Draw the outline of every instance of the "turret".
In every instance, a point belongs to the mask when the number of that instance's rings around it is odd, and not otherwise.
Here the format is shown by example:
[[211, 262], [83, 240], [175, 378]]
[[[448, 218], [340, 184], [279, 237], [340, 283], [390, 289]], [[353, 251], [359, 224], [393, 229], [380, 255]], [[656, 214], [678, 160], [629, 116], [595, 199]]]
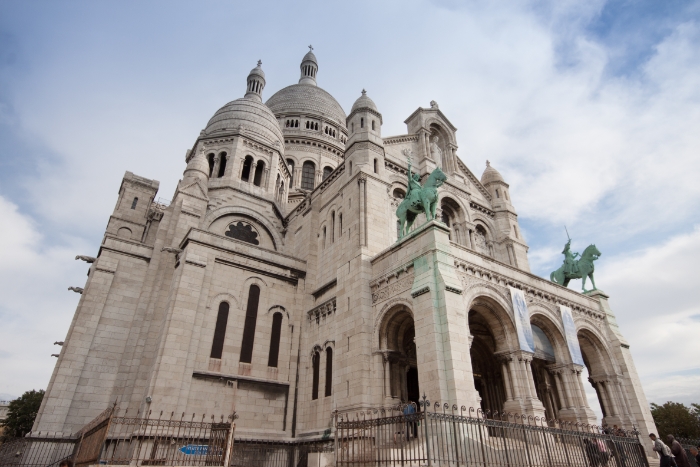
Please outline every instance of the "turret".
[[352, 107], [350, 115], [347, 118], [347, 125], [350, 135], [348, 142], [346, 146], [348, 149], [355, 141], [371, 141], [376, 144], [383, 145], [383, 141], [381, 135], [381, 126], [383, 122], [381, 113], [378, 112], [376, 105], [371, 98], [367, 97], [367, 92], [363, 89], [361, 95], [355, 102]]
[[247, 91], [244, 97], [255, 100], [258, 102], [262, 102], [262, 92], [266, 84], [265, 75], [261, 67], [262, 62], [259, 60], [256, 67], [249, 74], [247, 80]]
[[529, 265], [527, 257], [528, 247], [521, 234], [517, 218], [517, 214], [510, 199], [509, 186], [499, 172], [491, 166], [490, 161], [486, 161], [486, 168], [481, 177], [481, 182], [492, 197], [491, 204], [495, 214], [494, 218], [496, 229], [496, 247], [499, 251], [500, 260], [529, 272]]
[[313, 47], [309, 46], [310, 50], [304, 57], [301, 63], [300, 68], [301, 74], [299, 84], [307, 84], [315, 86], [317, 85], [316, 80], [316, 76], [318, 69], [318, 63], [316, 58], [312, 51], [313, 51]]

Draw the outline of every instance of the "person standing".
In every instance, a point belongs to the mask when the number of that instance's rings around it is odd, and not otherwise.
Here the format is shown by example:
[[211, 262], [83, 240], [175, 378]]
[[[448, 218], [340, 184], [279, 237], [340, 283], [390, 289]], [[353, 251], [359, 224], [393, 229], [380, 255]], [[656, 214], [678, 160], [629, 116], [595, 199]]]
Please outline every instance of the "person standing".
[[676, 462], [679, 467], [691, 467], [690, 463], [684, 448], [682, 446], [675, 438], [673, 435], [668, 435], [667, 439], [671, 446], [670, 447], [672, 453], [675, 458]]
[[649, 436], [654, 443], [653, 450], [659, 454], [660, 458], [660, 467], [668, 467], [673, 466], [678, 467], [672, 455], [671, 450], [668, 446], [661, 441], [654, 433], [650, 433]]

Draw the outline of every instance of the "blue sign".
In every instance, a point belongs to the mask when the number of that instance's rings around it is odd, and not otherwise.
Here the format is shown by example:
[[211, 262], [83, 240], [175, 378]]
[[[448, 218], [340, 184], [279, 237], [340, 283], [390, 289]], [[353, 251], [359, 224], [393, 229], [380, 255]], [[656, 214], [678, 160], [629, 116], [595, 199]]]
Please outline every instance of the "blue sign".
[[183, 453], [187, 455], [208, 455], [209, 445], [187, 445], [180, 448], [179, 450]]

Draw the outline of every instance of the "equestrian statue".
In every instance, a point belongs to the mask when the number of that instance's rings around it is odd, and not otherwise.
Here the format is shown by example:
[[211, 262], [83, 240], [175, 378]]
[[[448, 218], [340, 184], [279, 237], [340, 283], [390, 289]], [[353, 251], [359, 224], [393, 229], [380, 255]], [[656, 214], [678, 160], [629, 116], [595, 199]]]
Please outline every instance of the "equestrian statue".
[[582, 288], [584, 293], [589, 292], [585, 287], [587, 277], [589, 277], [593, 286], [593, 290], [597, 290], [594, 279], [594, 261], [598, 259], [601, 253], [594, 244], [588, 246], [578, 260], [576, 259], [580, 255], [577, 253], [572, 253], [570, 247], [571, 239], [569, 239], [561, 253], [565, 255], [564, 263], [561, 267], [554, 271], [550, 275], [550, 280], [565, 287], [567, 286], [571, 279], [582, 279]]
[[400, 222], [399, 233], [399, 239], [403, 238], [409, 231], [417, 216], [424, 212], [428, 222], [434, 219], [438, 201], [438, 188], [446, 181], [447, 177], [439, 167], [431, 172], [423, 186], [420, 183], [420, 175], [411, 173], [411, 151], [407, 149], [403, 151], [407, 158], [408, 164], [408, 189], [405, 197], [396, 210], [396, 214]]

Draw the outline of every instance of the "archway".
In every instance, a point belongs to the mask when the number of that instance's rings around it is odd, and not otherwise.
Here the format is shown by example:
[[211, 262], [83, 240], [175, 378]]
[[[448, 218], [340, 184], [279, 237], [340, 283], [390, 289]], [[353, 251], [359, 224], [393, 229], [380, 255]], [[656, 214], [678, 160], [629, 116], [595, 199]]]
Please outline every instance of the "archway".
[[559, 411], [563, 408], [559, 395], [557, 383], [555, 378], [550, 372], [548, 366], [553, 365], [557, 363], [554, 347], [548, 335], [549, 331], [543, 323], [535, 317], [531, 326], [533, 333], [535, 348], [535, 353], [531, 365], [537, 396], [544, 406], [546, 419], [559, 419]]
[[588, 373], [588, 380], [595, 393], [598, 407], [604, 421], [609, 424], [618, 424], [623, 422], [620, 418], [622, 401], [618, 400], [619, 393], [615, 385], [614, 378], [609, 377], [614, 372], [609, 363], [609, 359], [607, 353], [601, 340], [590, 331], [582, 328], [577, 334], [579, 344], [586, 369]]
[[380, 329], [379, 343], [384, 357], [384, 375], [385, 397], [418, 403], [420, 395], [416, 352], [414, 320], [409, 310], [401, 305], [387, 312], [383, 320], [383, 324]]
[[487, 303], [481, 300], [473, 305], [469, 312], [468, 319], [469, 329], [473, 338], [470, 351], [475, 387], [481, 399], [481, 409], [485, 411], [502, 412], [507, 398], [505, 383], [503, 378], [502, 363], [498, 362], [497, 353], [499, 349], [499, 336], [503, 330], [495, 326], [493, 313]]

